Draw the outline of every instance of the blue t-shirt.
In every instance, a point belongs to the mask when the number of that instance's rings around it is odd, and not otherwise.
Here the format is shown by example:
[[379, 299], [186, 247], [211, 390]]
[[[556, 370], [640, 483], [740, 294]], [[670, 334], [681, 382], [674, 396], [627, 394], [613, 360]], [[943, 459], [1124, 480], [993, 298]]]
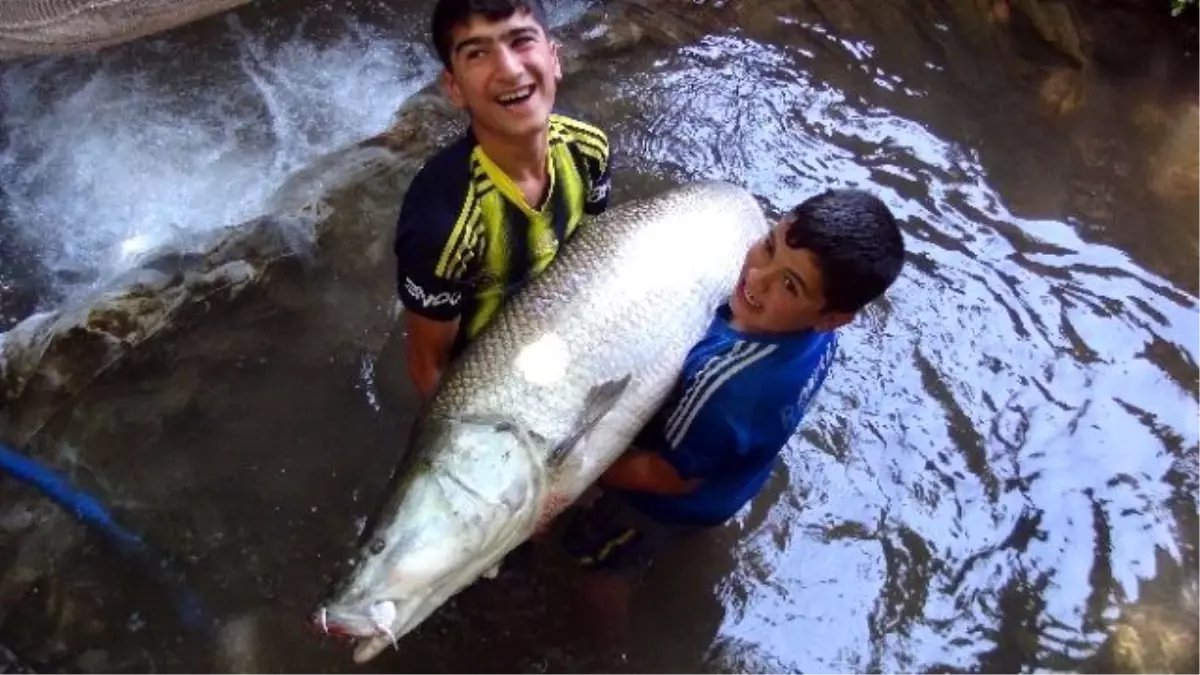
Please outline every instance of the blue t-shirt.
[[704, 337], [690, 350], [676, 388], [634, 443], [638, 449], [658, 450], [684, 479], [703, 478], [703, 483], [695, 492], [683, 495], [662, 495], [622, 490], [631, 505], [649, 517], [669, 523], [699, 526], [717, 525], [731, 517], [757, 494], [771, 473], [774, 460], [793, 434], [832, 365], [837, 343], [835, 332], [806, 331], [794, 334], [765, 336], [742, 333], [729, 326], [729, 306], [719, 307]]

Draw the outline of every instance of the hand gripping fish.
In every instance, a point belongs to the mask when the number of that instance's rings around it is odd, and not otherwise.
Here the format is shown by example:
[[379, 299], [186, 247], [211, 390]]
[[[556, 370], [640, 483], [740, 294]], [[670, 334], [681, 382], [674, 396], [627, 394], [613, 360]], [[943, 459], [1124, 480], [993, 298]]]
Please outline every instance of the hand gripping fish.
[[321, 630], [358, 641], [353, 660], [364, 663], [419, 625], [454, 594], [497, 569], [503, 557], [578, 498], [627, 447], [672, 389], [689, 350], [703, 335], [717, 307], [733, 290], [746, 250], [770, 229], [757, 201], [743, 188], [720, 182], [699, 182], [672, 189], [652, 198], [620, 204], [580, 228], [550, 267], [503, 307], [445, 374], [438, 390], [418, 414], [404, 458], [393, 473], [390, 492], [367, 529], [354, 567], [311, 616]]

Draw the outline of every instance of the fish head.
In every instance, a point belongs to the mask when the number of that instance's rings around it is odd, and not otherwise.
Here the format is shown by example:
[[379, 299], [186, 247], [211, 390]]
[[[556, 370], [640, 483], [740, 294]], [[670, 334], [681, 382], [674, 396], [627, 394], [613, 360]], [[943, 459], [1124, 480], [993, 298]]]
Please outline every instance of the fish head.
[[[386, 503], [376, 514], [378, 523], [367, 528], [353, 570], [310, 617], [320, 632], [357, 641], [353, 660], [365, 663], [421, 623], [446, 600], [497, 564], [509, 550], [529, 533], [540, 510], [546, 475], [534, 437], [505, 422], [456, 420], [437, 425], [437, 430], [423, 435], [412, 450], [418, 457], [395, 481]], [[438, 444], [438, 452], [429, 452], [426, 444]]]

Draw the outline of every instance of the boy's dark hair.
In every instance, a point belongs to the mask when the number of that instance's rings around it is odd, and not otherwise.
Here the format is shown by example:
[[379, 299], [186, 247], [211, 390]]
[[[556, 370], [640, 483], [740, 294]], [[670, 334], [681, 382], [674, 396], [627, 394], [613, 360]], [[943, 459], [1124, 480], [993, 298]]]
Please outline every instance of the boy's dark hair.
[[903, 237], [893, 215], [883, 202], [869, 192], [853, 189], [829, 190], [807, 199], [788, 213], [785, 239], [788, 247], [812, 251], [824, 282], [825, 312], [855, 312], [884, 293], [897, 278], [904, 262], [905, 252]]
[[547, 24], [545, 12], [540, 0], [438, 0], [432, 14], [431, 29], [434, 47], [443, 65], [447, 70], [451, 69], [451, 61], [450, 57], [452, 29], [460, 23], [467, 23], [476, 14], [490, 21], [501, 21], [508, 18], [518, 11], [529, 11], [545, 31]]

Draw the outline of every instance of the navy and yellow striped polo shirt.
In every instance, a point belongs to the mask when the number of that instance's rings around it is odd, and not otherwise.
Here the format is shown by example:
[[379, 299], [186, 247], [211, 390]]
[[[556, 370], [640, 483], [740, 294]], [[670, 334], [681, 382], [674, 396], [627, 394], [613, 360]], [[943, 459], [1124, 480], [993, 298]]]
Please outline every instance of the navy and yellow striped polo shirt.
[[549, 119], [549, 189], [541, 207], [528, 205], [516, 184], [484, 153], [471, 132], [430, 159], [415, 176], [405, 196], [397, 224], [394, 250], [398, 260], [398, 292], [406, 310], [436, 320], [462, 319], [452, 354], [456, 354], [486, 325], [500, 306], [553, 260], [562, 244], [571, 237], [584, 215], [598, 215], [607, 207], [610, 182], [610, 154], [606, 135], [596, 127], [556, 113]]

